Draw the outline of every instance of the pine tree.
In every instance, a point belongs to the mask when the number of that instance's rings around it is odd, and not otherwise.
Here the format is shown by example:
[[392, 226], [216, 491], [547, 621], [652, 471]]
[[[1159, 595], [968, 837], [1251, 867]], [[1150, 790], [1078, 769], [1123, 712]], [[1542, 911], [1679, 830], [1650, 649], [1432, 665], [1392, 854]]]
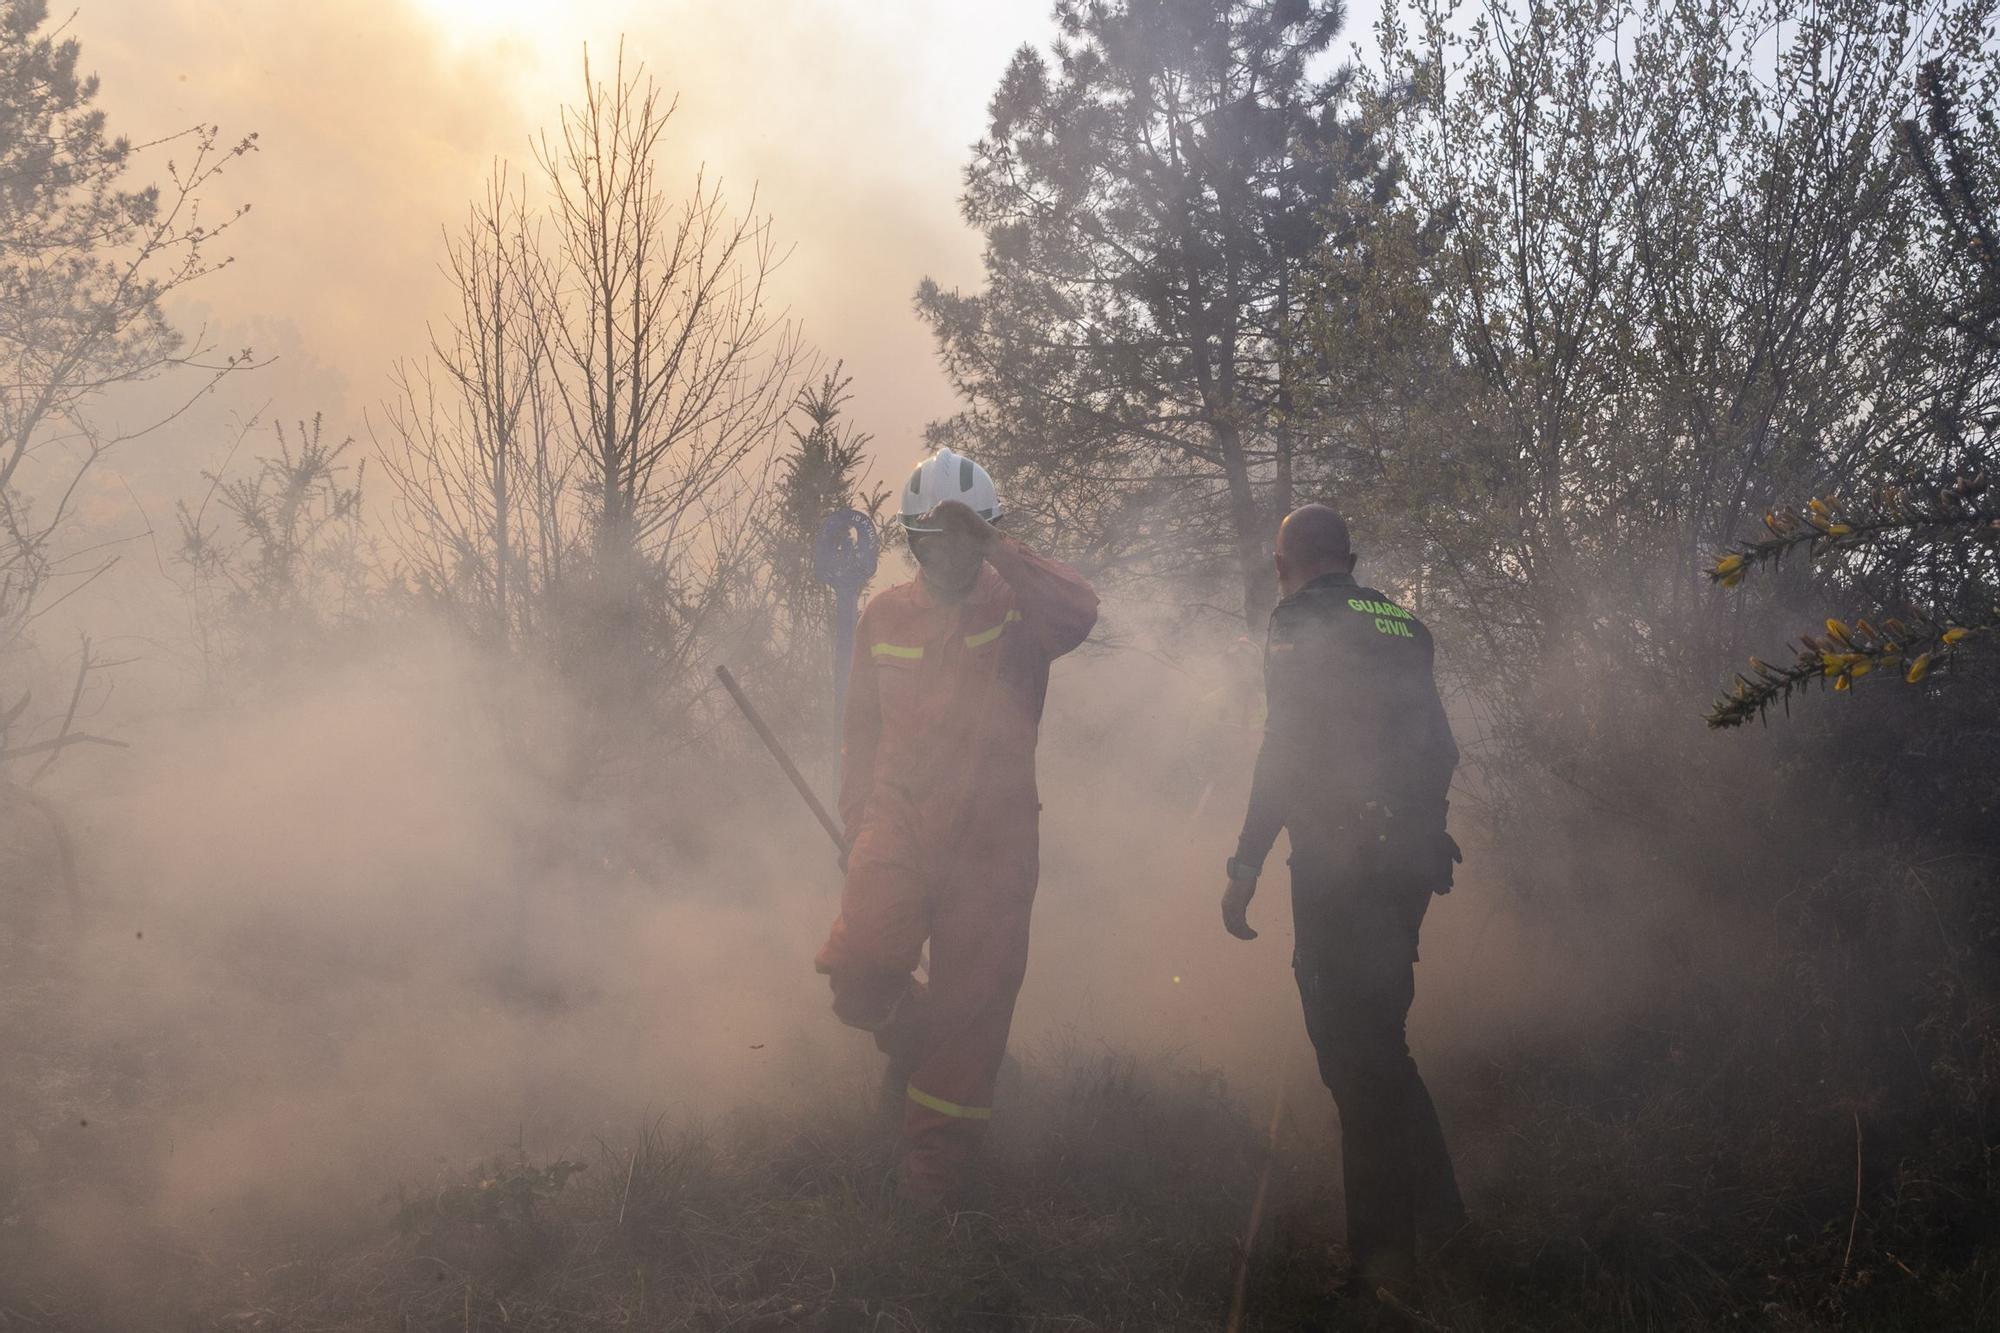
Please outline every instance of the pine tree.
[[795, 403], [804, 423], [791, 422], [792, 447], [783, 458], [771, 538], [773, 591], [781, 601], [793, 637], [822, 635], [832, 619], [832, 591], [819, 581], [813, 565], [817, 536], [828, 517], [841, 510], [856, 509], [877, 519], [887, 494], [880, 488], [865, 494], [858, 489], [872, 435], [857, 430], [843, 419], [853, 380], [838, 366], [801, 390]]
[[1018, 52], [991, 104], [991, 126], [968, 167], [963, 216], [986, 235], [986, 290], [966, 296], [923, 283], [917, 306], [936, 334], [945, 370], [968, 407], [931, 431], [937, 441], [961, 442], [1004, 471], [1014, 510], [1057, 527], [1068, 549], [1095, 564], [1140, 562], [1161, 573], [1177, 567], [1240, 580], [1245, 617], [1255, 625], [1269, 604], [1268, 548], [1275, 518], [1290, 508], [1302, 483], [1332, 466], [1328, 439], [1298, 421], [1300, 363], [1292, 343], [1308, 297], [1303, 275], [1310, 257], [1345, 241], [1382, 203], [1392, 175], [1364, 125], [1347, 113], [1349, 76], [1321, 72], [1341, 24], [1342, 6], [1323, 0], [1059, 0], [1053, 62], [1029, 47]]

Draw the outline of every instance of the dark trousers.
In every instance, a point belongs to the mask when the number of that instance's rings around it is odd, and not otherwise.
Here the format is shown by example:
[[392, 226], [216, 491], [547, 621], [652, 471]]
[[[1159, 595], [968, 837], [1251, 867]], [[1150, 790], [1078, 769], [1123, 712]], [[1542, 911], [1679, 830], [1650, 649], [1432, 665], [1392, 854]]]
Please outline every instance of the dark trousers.
[[1428, 886], [1401, 877], [1293, 866], [1293, 899], [1297, 949], [1293, 961], [1308, 1030], [1322, 1077], [1339, 1110], [1350, 1253], [1358, 1265], [1383, 1252], [1414, 1253], [1418, 1227], [1451, 1229], [1463, 1220], [1463, 1206], [1436, 1111], [1406, 1044], [1406, 1019], [1413, 997], [1418, 931], [1431, 894]]

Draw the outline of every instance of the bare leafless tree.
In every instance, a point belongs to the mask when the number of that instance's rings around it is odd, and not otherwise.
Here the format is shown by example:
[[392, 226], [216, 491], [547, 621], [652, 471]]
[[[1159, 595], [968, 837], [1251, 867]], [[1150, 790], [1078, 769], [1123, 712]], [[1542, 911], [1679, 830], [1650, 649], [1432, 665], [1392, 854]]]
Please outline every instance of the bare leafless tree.
[[401, 365], [375, 441], [398, 493], [404, 569], [418, 588], [483, 638], [554, 669], [618, 735], [679, 726], [707, 676], [691, 669], [757, 583], [760, 502], [807, 359], [795, 324], [771, 294], [772, 276], [783, 261], [767, 216], [730, 207], [720, 186], [699, 169], [684, 195], [666, 185], [666, 133], [676, 105], [642, 69], [626, 67], [622, 51], [608, 81], [584, 59], [584, 95], [534, 147], [535, 171], [519, 178], [502, 166], [445, 251], [459, 305], [422, 360]]
[[781, 259], [767, 217], [756, 214], [756, 195], [745, 212], [731, 211], [720, 187], [698, 171], [690, 195], [676, 203], [660, 187], [660, 142], [676, 106], [641, 69], [626, 75], [622, 49], [611, 82], [597, 82], [584, 59], [584, 102], [565, 111], [559, 133], [537, 144], [556, 227], [556, 319], [551, 329], [570, 440], [592, 483], [592, 529], [601, 575], [627, 579], [648, 556], [672, 558], [726, 497], [748, 457], [773, 440], [791, 402], [801, 340], [767, 288]]
[[392, 375], [396, 394], [385, 408], [385, 425], [376, 442], [400, 504], [399, 545], [409, 572], [423, 593], [503, 648], [544, 625], [548, 594], [559, 585], [579, 527], [569, 499], [574, 453], [552, 435], [555, 400], [550, 374], [548, 297], [554, 285], [546, 273], [523, 181], [502, 163], [457, 235], [447, 237], [445, 267], [460, 305], [442, 329], [433, 329], [429, 358], [399, 363]]
[[551, 201], [553, 240], [550, 341], [568, 446], [586, 493], [602, 651], [627, 662], [647, 657], [642, 626], [650, 609], [670, 616], [669, 632], [652, 643], [678, 668], [718, 595], [717, 573], [730, 566], [750, 533], [746, 468], [765, 464], [790, 404], [803, 353], [796, 328], [768, 292], [771, 276], [782, 261], [767, 216], [730, 210], [719, 185], [698, 172], [690, 193], [676, 202], [661, 187], [661, 142], [676, 106], [640, 68], [627, 73], [622, 47], [610, 82], [597, 81], [585, 56], [585, 100], [564, 112], [558, 132], [539, 141], [537, 155]]

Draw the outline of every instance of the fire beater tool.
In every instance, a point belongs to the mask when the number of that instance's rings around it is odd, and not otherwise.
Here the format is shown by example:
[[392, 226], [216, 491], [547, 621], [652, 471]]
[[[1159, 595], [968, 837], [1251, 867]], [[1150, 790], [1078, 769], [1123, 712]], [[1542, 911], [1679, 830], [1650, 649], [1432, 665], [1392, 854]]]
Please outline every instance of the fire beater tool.
[[757, 734], [842, 855], [846, 855], [847, 843], [839, 826], [816, 795], [796, 765], [726, 666], [717, 665], [716, 675]]

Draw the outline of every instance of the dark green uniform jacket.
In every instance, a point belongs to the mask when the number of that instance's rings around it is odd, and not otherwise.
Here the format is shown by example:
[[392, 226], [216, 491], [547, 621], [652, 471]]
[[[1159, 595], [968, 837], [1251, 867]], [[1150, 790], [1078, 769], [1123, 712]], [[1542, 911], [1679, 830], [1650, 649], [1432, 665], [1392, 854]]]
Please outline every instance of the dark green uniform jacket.
[[1378, 591], [1357, 585], [1351, 575], [1329, 573], [1280, 602], [1272, 614], [1266, 648], [1267, 721], [1236, 859], [1260, 867], [1282, 827], [1291, 834], [1294, 868], [1340, 878], [1390, 876], [1440, 892], [1449, 889], [1454, 848], [1444, 830], [1447, 793], [1459, 756], [1434, 680], [1432, 638], [1423, 624]]

